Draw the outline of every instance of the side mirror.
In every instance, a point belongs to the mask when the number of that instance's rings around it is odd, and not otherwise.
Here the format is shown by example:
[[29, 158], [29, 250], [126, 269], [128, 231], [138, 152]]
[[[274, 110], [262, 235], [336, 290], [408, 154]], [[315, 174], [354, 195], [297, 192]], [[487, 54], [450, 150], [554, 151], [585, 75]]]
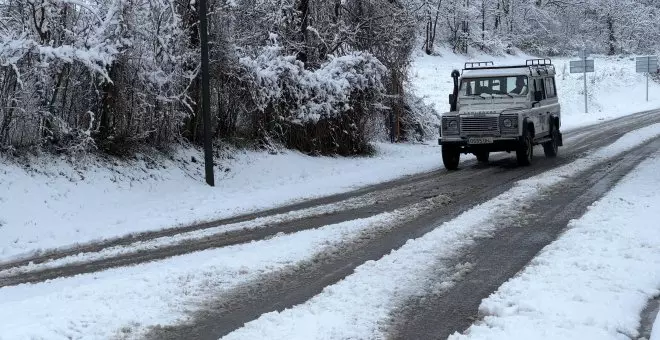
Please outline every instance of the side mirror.
[[534, 94], [534, 101], [539, 102], [542, 100], [543, 100], [543, 95], [542, 91], [535, 91]]
[[454, 102], [454, 94], [449, 94], [449, 103], [451, 106]]

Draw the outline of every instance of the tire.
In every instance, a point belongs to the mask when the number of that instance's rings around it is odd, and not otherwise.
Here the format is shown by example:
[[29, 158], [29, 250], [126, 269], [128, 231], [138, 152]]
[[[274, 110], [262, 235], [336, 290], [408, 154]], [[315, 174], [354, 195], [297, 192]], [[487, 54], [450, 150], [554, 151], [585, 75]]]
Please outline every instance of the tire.
[[442, 146], [442, 155], [444, 167], [448, 170], [454, 170], [458, 169], [459, 161], [460, 163], [460, 151], [458, 148], [446, 146]]
[[558, 154], [559, 134], [557, 129], [555, 128], [554, 127], [551, 133], [551, 141], [549, 141], [543, 144], [544, 153], [547, 158], [555, 158]]
[[489, 152], [487, 151], [483, 151], [479, 152], [476, 152], [475, 155], [477, 159], [478, 162], [483, 163], [487, 163], [489, 159]]
[[531, 165], [533, 157], [533, 138], [529, 132], [525, 132], [525, 134], [522, 139], [520, 145], [516, 151], [517, 163], [521, 166], [527, 166]]

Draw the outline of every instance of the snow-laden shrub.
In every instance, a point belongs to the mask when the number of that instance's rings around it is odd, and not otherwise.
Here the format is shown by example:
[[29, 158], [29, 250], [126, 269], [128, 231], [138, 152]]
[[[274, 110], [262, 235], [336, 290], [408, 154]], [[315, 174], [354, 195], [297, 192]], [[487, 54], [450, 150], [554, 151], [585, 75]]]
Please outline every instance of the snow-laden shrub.
[[368, 150], [368, 140], [365, 135], [368, 123], [373, 122], [385, 92], [384, 79], [388, 72], [381, 62], [370, 53], [358, 52], [333, 58], [315, 70], [305, 69], [304, 65], [293, 56], [282, 55], [279, 46], [269, 46], [255, 58], [245, 57], [239, 61], [247, 74], [252, 100], [256, 108], [257, 132], [264, 140], [275, 139], [289, 147], [313, 154], [348, 154], [363, 153]]
[[253, 80], [253, 99], [259, 111], [265, 111], [270, 107], [278, 108], [279, 118], [295, 123], [317, 122], [321, 119], [334, 118], [352, 109], [351, 95], [362, 92], [370, 92], [376, 96], [384, 93], [383, 79], [388, 71], [372, 54], [361, 52], [353, 53], [345, 56], [333, 58], [319, 69], [311, 71], [304, 68], [304, 64], [298, 61], [295, 56], [281, 56], [279, 47], [267, 47], [264, 52], [255, 58], [246, 57], [239, 60]]
[[[43, 1], [38, 10], [26, 11], [21, 9], [28, 4], [19, 1], [0, 8], [0, 16], [7, 15], [7, 25], [0, 25], [0, 105], [0, 144], [16, 146], [42, 144], [53, 147], [57, 150], [78, 149], [93, 143], [89, 137], [90, 128], [89, 123], [96, 103], [92, 103], [95, 94], [90, 85], [110, 80], [107, 68], [116, 58], [124, 44], [120, 36], [121, 27], [120, 20], [124, 8], [122, 2], [113, 2], [104, 7], [92, 8], [80, 3], [78, 8], [65, 2]], [[21, 26], [20, 22], [31, 23], [32, 27]]]
[[409, 93], [404, 96], [405, 109], [405, 113], [402, 118], [401, 126], [403, 133], [403, 139], [410, 141], [423, 141], [437, 138], [439, 134], [440, 123], [440, 116], [433, 106], [428, 104], [424, 103], [423, 99]]

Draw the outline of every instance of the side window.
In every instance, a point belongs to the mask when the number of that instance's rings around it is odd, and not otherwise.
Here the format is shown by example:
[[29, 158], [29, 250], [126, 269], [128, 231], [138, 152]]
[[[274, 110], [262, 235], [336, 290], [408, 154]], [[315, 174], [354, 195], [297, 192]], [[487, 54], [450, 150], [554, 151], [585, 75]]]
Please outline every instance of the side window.
[[492, 93], [501, 93], [501, 80], [499, 79], [493, 79], [491, 82], [491, 87]]
[[554, 78], [548, 77], [549, 78], [545, 78], [545, 83], [546, 97], [548, 98], [552, 98], [556, 97], [556, 92], [555, 87]]
[[534, 79], [534, 84], [535, 88], [534, 91], [540, 91], [542, 94], [542, 99], [546, 99], [546, 93], [544, 83], [544, 79], [542, 78], [538, 78], [540, 79]]

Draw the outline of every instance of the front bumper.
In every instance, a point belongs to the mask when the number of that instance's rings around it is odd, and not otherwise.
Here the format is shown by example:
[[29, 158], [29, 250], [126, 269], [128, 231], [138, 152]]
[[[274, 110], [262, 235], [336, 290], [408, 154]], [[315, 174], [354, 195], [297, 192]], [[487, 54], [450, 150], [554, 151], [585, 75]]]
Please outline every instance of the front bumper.
[[492, 152], [505, 151], [509, 152], [514, 151], [521, 145], [521, 141], [520, 137], [493, 137], [493, 143], [489, 144], [468, 144], [468, 137], [454, 137], [452, 138], [439, 138], [438, 141], [439, 145], [459, 148], [464, 153], [469, 153], [477, 151], [487, 151]]

